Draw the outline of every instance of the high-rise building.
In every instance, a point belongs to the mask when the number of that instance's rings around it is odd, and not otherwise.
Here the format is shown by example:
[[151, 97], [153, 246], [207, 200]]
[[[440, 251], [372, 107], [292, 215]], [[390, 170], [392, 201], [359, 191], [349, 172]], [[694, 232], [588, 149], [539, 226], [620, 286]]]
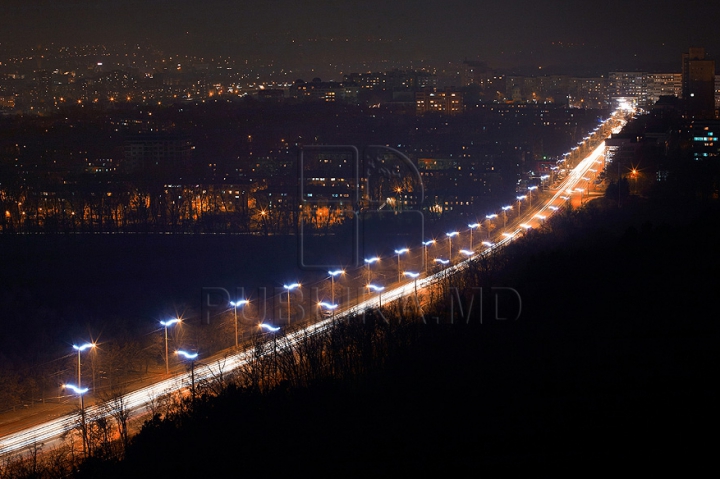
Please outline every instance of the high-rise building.
[[622, 98], [631, 99], [635, 103], [639, 105], [647, 105], [647, 87], [646, 83], [647, 79], [645, 72], [635, 71], [630, 72], [609, 72], [609, 93], [612, 99], [617, 99]]
[[682, 96], [686, 117], [692, 119], [715, 119], [715, 61], [706, 58], [705, 51], [703, 47], [695, 47], [682, 54]]

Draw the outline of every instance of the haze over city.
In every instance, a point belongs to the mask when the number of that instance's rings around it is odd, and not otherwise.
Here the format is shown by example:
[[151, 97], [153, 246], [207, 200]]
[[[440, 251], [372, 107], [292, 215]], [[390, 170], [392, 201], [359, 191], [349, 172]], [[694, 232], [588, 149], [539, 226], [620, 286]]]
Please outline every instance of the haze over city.
[[676, 53], [695, 45], [703, 45], [711, 54], [720, 51], [720, 41], [712, 32], [720, 19], [716, 9], [696, 2], [657, 1], [650, 5], [640, 1], [615, 1], [605, 2], [552, 0], [544, 2], [513, 0], [502, 2], [453, 1], [440, 3], [425, 1], [408, 2], [352, 1], [347, 2], [278, 0], [265, 2], [164, 0], [142, 1], [10, 1], [4, 3], [0, 32], [0, 42], [28, 46], [130, 43], [151, 43], [171, 54], [189, 54], [210, 58], [222, 55], [240, 59], [272, 61], [281, 68], [328, 73], [330, 65], [388, 62], [416, 63], [431, 62], [438, 67], [465, 59], [486, 61], [494, 67], [544, 68], [589, 71], [624, 69], [633, 70], [677, 64]]

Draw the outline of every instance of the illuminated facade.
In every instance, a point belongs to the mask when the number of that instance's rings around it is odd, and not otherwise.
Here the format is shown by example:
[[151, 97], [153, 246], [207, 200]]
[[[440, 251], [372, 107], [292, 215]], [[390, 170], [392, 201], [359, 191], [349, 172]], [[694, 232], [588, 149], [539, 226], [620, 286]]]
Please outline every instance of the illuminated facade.
[[609, 72], [609, 94], [611, 98], [635, 98], [635, 103], [642, 106], [647, 105], [647, 77], [646, 73], [638, 71], [630, 72]]
[[646, 82], [647, 88], [647, 105], [653, 105], [658, 101], [661, 96], [674, 96], [680, 99], [682, 91], [682, 77], [681, 73], [648, 73]]
[[462, 93], [449, 88], [443, 91], [438, 91], [434, 89], [426, 89], [415, 93], [416, 109], [416, 114], [421, 115], [428, 113], [436, 113], [448, 115], [460, 114], [463, 110], [463, 102]]

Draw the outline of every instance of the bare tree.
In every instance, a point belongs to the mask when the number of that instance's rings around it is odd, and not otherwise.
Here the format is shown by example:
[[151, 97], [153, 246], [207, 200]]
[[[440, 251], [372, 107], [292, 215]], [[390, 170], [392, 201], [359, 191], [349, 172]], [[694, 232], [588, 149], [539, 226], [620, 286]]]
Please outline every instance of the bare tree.
[[119, 442], [124, 453], [129, 441], [129, 432], [128, 423], [131, 416], [131, 412], [127, 405], [123, 389], [113, 389], [108, 394], [103, 397], [102, 410], [104, 415], [111, 417], [114, 421], [117, 428]]

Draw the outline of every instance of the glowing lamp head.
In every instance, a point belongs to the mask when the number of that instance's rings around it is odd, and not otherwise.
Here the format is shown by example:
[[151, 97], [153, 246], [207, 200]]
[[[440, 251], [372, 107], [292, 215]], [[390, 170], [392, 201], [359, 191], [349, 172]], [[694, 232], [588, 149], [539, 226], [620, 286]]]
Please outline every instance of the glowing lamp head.
[[280, 327], [273, 327], [272, 325], [264, 323], [262, 323], [258, 326], [262, 329], [272, 332], [276, 332], [280, 330]]
[[181, 320], [176, 318], [166, 321], [160, 321], [161, 325], [167, 327], [181, 322]]
[[190, 360], [197, 358], [198, 354], [199, 353], [192, 353], [182, 350], [177, 350], [176, 353], [177, 354], [187, 359], [192, 359]]
[[94, 348], [97, 346], [93, 343], [86, 343], [79, 346], [77, 345], [73, 345], [73, 349], [77, 350], [78, 351], [83, 351], [90, 348]]
[[284, 285], [284, 288], [288, 290], [291, 290], [301, 286], [299, 283], [295, 283], [288, 285]]
[[61, 387], [66, 388], [71, 390], [75, 393], [79, 395], [82, 395], [88, 392], [90, 390], [87, 388], [79, 388], [76, 386], [72, 384], [65, 384]]

